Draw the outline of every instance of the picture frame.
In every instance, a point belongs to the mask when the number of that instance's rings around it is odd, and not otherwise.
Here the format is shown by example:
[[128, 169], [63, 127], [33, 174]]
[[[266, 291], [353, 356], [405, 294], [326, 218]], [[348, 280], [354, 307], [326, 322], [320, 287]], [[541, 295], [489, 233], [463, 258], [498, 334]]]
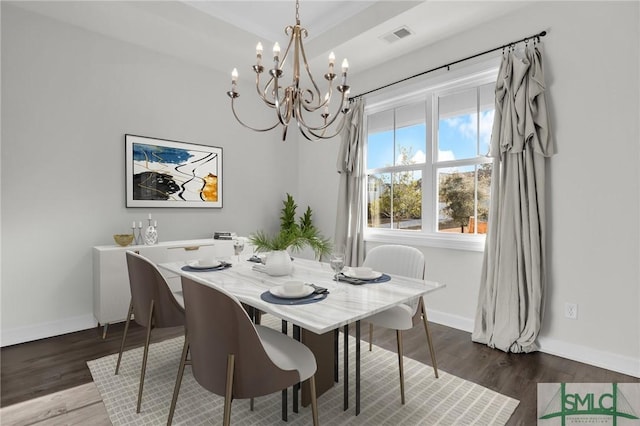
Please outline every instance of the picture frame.
[[210, 146], [129, 134], [125, 134], [126, 207], [199, 208], [223, 208], [223, 151], [221, 147]]

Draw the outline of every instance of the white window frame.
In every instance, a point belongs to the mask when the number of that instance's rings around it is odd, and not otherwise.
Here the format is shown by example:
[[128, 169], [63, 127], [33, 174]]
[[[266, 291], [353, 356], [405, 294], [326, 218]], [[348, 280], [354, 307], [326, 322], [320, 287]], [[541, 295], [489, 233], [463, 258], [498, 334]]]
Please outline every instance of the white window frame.
[[[426, 157], [425, 163], [415, 168], [421, 170], [423, 182], [430, 182], [423, 185], [422, 231], [376, 228], [368, 227], [367, 208], [363, 209], [364, 213], [364, 240], [369, 241], [462, 250], [483, 251], [485, 246], [485, 234], [465, 234], [437, 232], [437, 170], [449, 165], [458, 166], [464, 164], [466, 160], [457, 160], [450, 162], [435, 162], [438, 147], [436, 143], [438, 128], [438, 97], [495, 82], [498, 75], [499, 59], [493, 58], [492, 60], [483, 62], [441, 75], [376, 96], [368, 97], [364, 115], [364, 128], [366, 132], [368, 116], [383, 111], [404, 106], [421, 100], [426, 103], [427, 126]], [[388, 172], [396, 167], [387, 167], [375, 169], [367, 169], [365, 163], [364, 188], [367, 188], [367, 179], [370, 174]], [[367, 144], [365, 143], [363, 157], [366, 164], [367, 157]], [[367, 191], [363, 191], [363, 204], [367, 205]], [[477, 164], [477, 158], [467, 161], [471, 164]], [[492, 162], [488, 158], [486, 162]]]

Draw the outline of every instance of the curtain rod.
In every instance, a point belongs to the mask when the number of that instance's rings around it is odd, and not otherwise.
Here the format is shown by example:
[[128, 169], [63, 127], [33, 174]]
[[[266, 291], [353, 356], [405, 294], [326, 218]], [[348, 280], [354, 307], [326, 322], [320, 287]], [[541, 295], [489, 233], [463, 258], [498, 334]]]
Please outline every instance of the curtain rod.
[[386, 88], [400, 83], [441, 69], [447, 68], [447, 70], [453, 65], [499, 50], [515, 46], [517, 44], [522, 42], [526, 43], [531, 40], [536, 38], [539, 43], [541, 37], [543, 37], [548, 33], [545, 31], [541, 31], [540, 33], [529, 36], [516, 41], [511, 42], [498, 47], [481, 52], [450, 63], [433, 68], [419, 73], [379, 87], [362, 93], [349, 98], [349, 102], [366, 95]]

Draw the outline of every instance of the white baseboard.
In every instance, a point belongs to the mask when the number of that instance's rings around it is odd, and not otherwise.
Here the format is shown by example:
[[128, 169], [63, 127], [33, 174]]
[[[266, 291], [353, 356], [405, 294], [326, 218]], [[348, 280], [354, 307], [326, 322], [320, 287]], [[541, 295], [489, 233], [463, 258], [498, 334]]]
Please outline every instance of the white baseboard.
[[[610, 370], [640, 378], [640, 360], [635, 358], [598, 350], [584, 346], [544, 337], [539, 337], [540, 351], [549, 354], [569, 359], [575, 361]], [[427, 312], [429, 321], [471, 333], [474, 327], [474, 320], [469, 318], [429, 309]]]
[[87, 329], [97, 326], [97, 322], [93, 315], [84, 315], [46, 323], [8, 329], [3, 329], [0, 338], [0, 346], [4, 347], [17, 344], [54, 336]]
[[640, 378], [640, 359], [621, 355], [561, 341], [544, 337], [539, 337], [538, 341], [541, 347], [542, 352], [558, 356], [621, 373]]
[[431, 309], [427, 309], [427, 314], [429, 322], [432, 322], [450, 327], [471, 333], [474, 327], [474, 320], [472, 319], [444, 312]]

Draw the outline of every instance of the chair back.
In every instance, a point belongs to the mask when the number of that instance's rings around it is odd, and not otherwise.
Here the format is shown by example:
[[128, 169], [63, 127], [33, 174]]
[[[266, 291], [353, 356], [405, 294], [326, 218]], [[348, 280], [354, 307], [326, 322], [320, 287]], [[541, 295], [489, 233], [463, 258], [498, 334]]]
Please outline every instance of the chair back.
[[411, 278], [424, 279], [425, 273], [425, 261], [423, 253], [419, 250], [413, 247], [398, 245], [382, 245], [372, 248], [366, 255], [363, 265], [372, 268], [377, 271], [392, 274], [399, 275]]
[[182, 283], [186, 314], [186, 333], [188, 340], [193, 375], [198, 383], [211, 392], [221, 396], [225, 395], [227, 360], [229, 354], [233, 354], [235, 359], [233, 379], [233, 397], [238, 399], [256, 397], [269, 394], [286, 388], [300, 379], [298, 370], [283, 370], [276, 366], [266, 352], [254, 325], [236, 297], [221, 288], [211, 287], [195, 278], [182, 276]]
[[126, 251], [130, 288], [134, 311], [134, 319], [136, 323], [144, 327], [148, 325], [151, 301], [154, 300], [153, 326], [159, 328], [172, 327], [184, 325], [184, 311], [171, 292], [165, 279], [155, 265], [148, 259], [134, 252]]

